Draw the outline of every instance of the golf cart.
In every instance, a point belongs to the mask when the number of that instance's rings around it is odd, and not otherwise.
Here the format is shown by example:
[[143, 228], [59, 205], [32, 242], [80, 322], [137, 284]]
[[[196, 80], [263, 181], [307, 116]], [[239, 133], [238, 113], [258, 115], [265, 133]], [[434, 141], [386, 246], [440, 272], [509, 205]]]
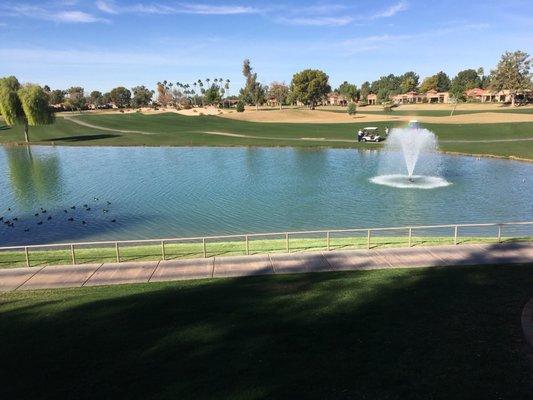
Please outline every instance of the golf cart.
[[378, 128], [376, 127], [365, 127], [367, 128], [363, 128], [363, 137], [362, 135], [361, 141], [366, 142], [379, 142], [385, 139], [379, 135], [378, 132]]

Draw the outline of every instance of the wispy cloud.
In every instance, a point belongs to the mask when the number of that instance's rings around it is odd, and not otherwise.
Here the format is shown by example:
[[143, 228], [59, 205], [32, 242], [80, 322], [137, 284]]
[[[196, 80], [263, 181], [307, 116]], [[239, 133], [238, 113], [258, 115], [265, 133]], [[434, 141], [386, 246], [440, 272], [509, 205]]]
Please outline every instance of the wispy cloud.
[[491, 26], [486, 23], [466, 23], [459, 26], [452, 27], [448, 26], [437, 28], [432, 30], [410, 34], [387, 34], [350, 38], [339, 42], [338, 46], [346, 49], [348, 53], [353, 53], [378, 49], [392, 45], [396, 45], [400, 42], [404, 42], [408, 40], [415, 40], [433, 38], [439, 36], [443, 36], [460, 32], [483, 30], [488, 28]]
[[303, 17], [301, 18], [280, 18], [276, 21], [282, 23], [289, 25], [306, 26], [343, 26], [349, 24], [354, 21], [352, 17]]
[[37, 6], [20, 4], [15, 5], [11, 4], [8, 4], [0, 6], [0, 12], [4, 15], [15, 17], [24, 17], [58, 22], [71, 23], [84, 23], [107, 22], [107, 20], [98, 17], [94, 15], [80, 10], [47, 8], [41, 6]]
[[249, 6], [227, 5], [216, 5], [189, 3], [180, 3], [173, 5], [157, 3], [153, 4], [145, 4], [141, 3], [122, 5], [114, 1], [108, 0], [97, 0], [95, 4], [100, 11], [110, 14], [132, 13], [145, 14], [187, 14], [210, 15], [227, 15], [250, 14], [257, 13], [261, 10]]
[[380, 18], [386, 18], [391, 17], [399, 13], [408, 9], [409, 7], [407, 3], [403, 1], [401, 1], [389, 7], [372, 15], [371, 18], [375, 19]]

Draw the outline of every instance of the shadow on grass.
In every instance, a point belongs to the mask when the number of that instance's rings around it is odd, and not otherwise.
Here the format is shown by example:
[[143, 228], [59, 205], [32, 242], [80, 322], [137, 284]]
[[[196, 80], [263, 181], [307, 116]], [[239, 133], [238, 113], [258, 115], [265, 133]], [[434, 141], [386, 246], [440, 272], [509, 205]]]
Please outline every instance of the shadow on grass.
[[57, 137], [44, 140], [42, 141], [47, 142], [58, 142], [56, 141], [70, 142], [91, 141], [96, 140], [107, 139], [119, 137], [123, 135], [115, 134], [95, 134], [93, 135], [85, 135], [71, 136]]
[[[0, 351], [3, 368], [0, 396], [4, 398], [181, 398], [221, 398], [250, 399], [271, 398], [394, 399], [501, 398], [526, 399], [531, 393], [530, 370], [522, 350], [524, 345], [520, 324], [521, 308], [533, 294], [533, 273], [531, 264], [495, 267], [473, 267], [341, 272], [244, 278], [17, 293], [0, 297]], [[466, 262], [479, 263], [490, 257], [485, 250], [471, 252]]]

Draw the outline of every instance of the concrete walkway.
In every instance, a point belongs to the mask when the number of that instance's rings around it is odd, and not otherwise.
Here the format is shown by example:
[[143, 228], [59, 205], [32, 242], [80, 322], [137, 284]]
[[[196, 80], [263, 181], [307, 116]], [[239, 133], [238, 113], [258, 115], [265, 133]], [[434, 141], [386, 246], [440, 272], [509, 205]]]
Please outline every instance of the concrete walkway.
[[533, 242], [519, 244], [496, 244], [418, 247], [344, 251], [280, 253], [246, 256], [158, 261], [87, 264], [6, 269], [0, 270], [0, 291], [6, 291], [89, 286], [170, 281], [179, 280], [277, 274], [398, 268], [464, 265], [485, 265], [523, 263], [533, 263]]

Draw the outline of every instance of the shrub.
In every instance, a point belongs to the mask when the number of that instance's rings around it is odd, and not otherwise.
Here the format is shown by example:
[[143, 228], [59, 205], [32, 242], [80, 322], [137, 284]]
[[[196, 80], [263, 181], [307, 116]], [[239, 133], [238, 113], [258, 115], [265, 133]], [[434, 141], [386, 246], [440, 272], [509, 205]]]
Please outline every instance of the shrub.
[[347, 113], [350, 115], [355, 115], [356, 113], [356, 104], [352, 102], [348, 104]]
[[244, 108], [244, 103], [241, 101], [240, 100], [237, 104], [236, 108], [237, 112], [244, 112], [245, 106]]

